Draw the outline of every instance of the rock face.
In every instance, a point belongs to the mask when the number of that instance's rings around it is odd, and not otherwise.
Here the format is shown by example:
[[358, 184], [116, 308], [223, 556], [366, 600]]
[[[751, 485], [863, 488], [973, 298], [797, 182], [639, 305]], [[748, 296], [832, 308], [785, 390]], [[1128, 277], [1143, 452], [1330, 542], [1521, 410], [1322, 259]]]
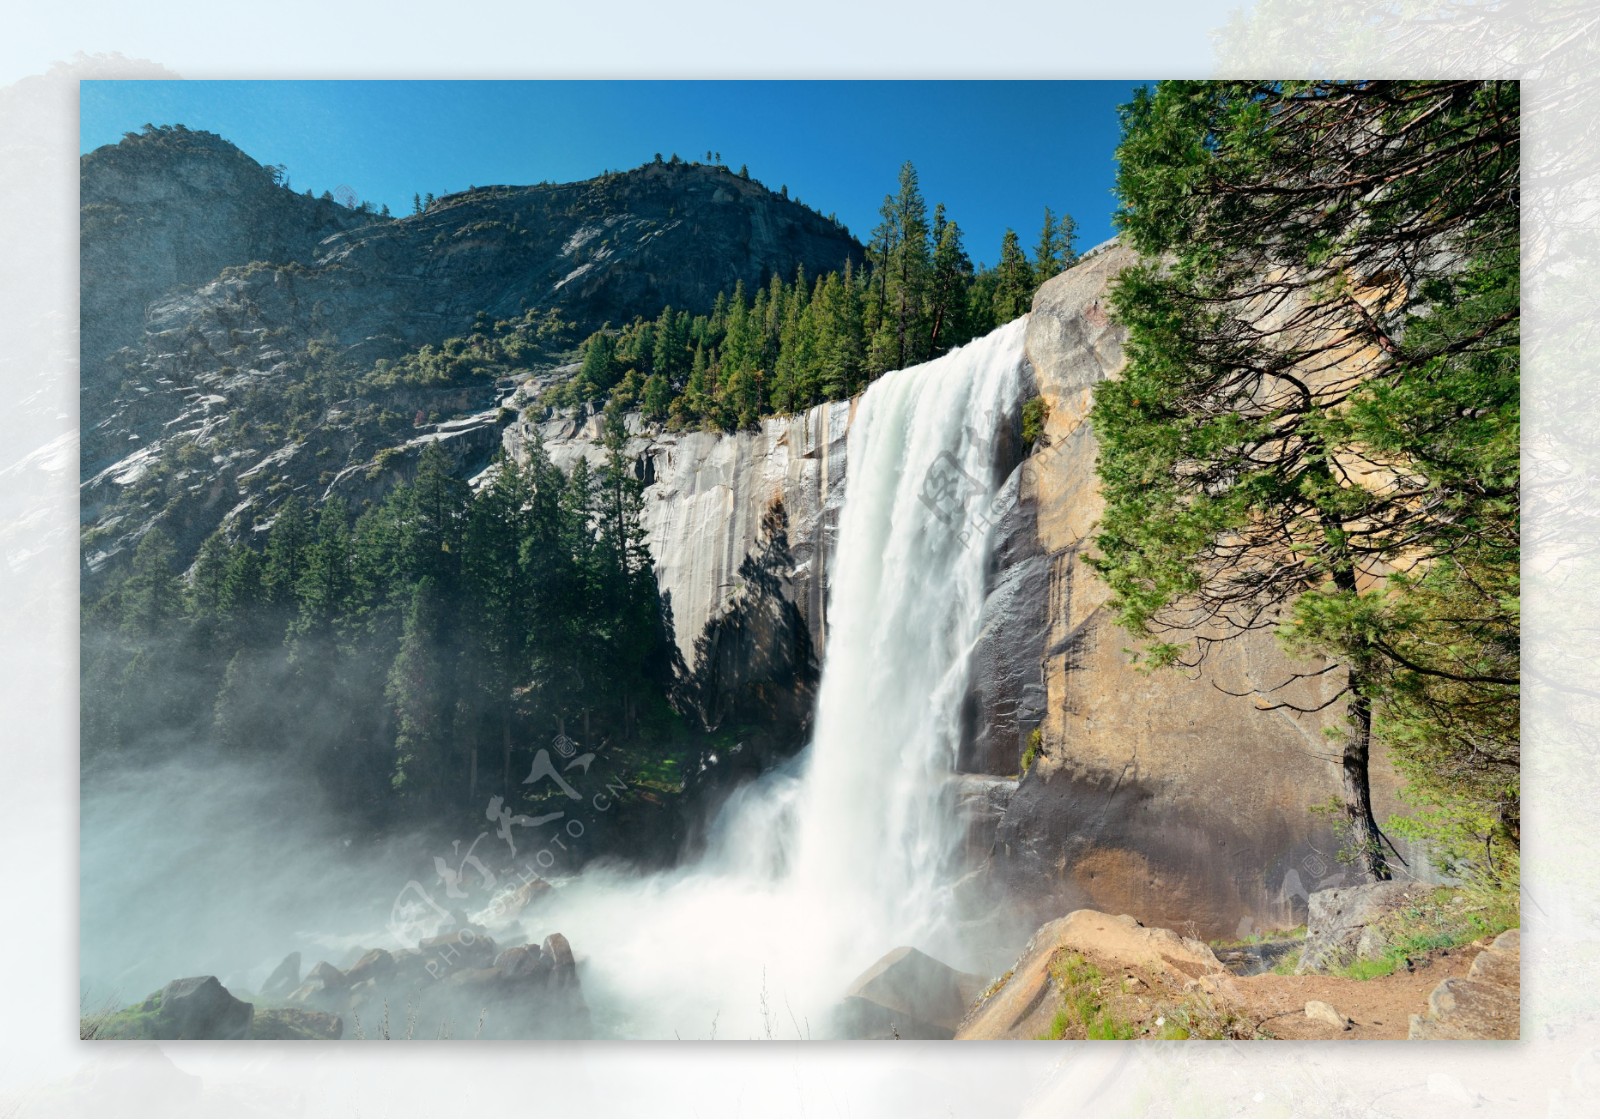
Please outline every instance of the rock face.
[[902, 946], [891, 951], [850, 983], [835, 1019], [841, 1036], [854, 1039], [951, 1039], [965, 1012], [982, 988], [983, 978], [954, 969], [912, 947]]
[[262, 986], [261, 991], [263, 995], [273, 997], [286, 995], [300, 985], [301, 954], [297, 951], [292, 951], [269, 976]]
[[[1028, 351], [1040, 393], [1051, 407], [1044, 436], [1020, 472], [1019, 506], [1034, 511], [1038, 552], [1022, 555], [1020, 575], [1044, 621], [1037, 684], [1044, 692], [1041, 756], [1020, 783], [998, 827], [994, 859], [1019, 896], [1031, 896], [1039, 917], [1085, 904], [1219, 937], [1301, 923], [1310, 892], [1342, 882], [1344, 874], [1333, 859], [1339, 840], [1308, 808], [1338, 792], [1338, 777], [1321, 733], [1340, 719], [1337, 705], [1316, 717], [1258, 710], [1250, 701], [1222, 693], [1274, 688], [1307, 666], [1287, 659], [1269, 632], [1214, 648], [1197, 680], [1175, 671], [1147, 673], [1134, 669], [1124, 648], [1134, 644], [1105, 607], [1108, 591], [1084, 561], [1102, 505], [1094, 469], [1096, 444], [1088, 419], [1095, 384], [1116, 374], [1122, 362], [1122, 331], [1108, 317], [1109, 282], [1133, 260], [1132, 252], [1113, 244], [1046, 284], [1037, 295], [1028, 328]], [[1330, 679], [1302, 682], [1276, 695], [1306, 706], [1322, 702], [1339, 686]], [[1380, 819], [1390, 810], [1395, 781], [1380, 757], [1372, 769]]]
[[1427, 1013], [1410, 1017], [1408, 1038], [1427, 1040], [1447, 1039], [1490, 1040], [1520, 1038], [1520, 930], [1512, 929], [1501, 934], [1473, 962], [1467, 976], [1448, 979], [1439, 984], [1430, 995]]

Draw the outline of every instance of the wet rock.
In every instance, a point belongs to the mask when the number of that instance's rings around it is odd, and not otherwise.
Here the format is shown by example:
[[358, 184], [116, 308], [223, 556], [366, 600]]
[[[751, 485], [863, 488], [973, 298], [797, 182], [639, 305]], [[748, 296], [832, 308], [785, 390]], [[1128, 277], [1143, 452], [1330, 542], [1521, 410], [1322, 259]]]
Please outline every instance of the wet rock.
[[433, 975], [447, 974], [462, 968], [484, 968], [492, 966], [497, 950], [494, 940], [486, 934], [469, 927], [425, 939], [418, 945], [426, 970]]
[[495, 958], [494, 968], [505, 980], [526, 980], [545, 976], [554, 970], [554, 961], [536, 946], [518, 946], [503, 951]]
[[849, 985], [835, 1018], [836, 1028], [844, 1037], [862, 1039], [951, 1039], [967, 1008], [983, 987], [983, 978], [970, 973], [961, 972], [912, 947], [902, 946], [891, 951], [861, 974]]
[[337, 991], [348, 987], [348, 978], [343, 972], [327, 961], [320, 961], [306, 975], [306, 985], [315, 985], [319, 990]]
[[549, 935], [542, 944], [542, 954], [551, 961], [551, 981], [553, 988], [560, 989], [576, 988], [578, 984], [575, 965], [575, 959], [567, 939], [558, 932]]
[[140, 1004], [126, 1010], [111, 1018], [100, 1036], [108, 1038], [185, 1039], [242, 1039], [250, 1037], [254, 1009], [252, 1004], [236, 999], [213, 975], [174, 980]]
[[360, 957], [345, 975], [346, 982], [352, 986], [367, 980], [380, 980], [388, 977], [395, 969], [395, 961], [393, 955], [383, 948], [377, 948], [369, 951]]

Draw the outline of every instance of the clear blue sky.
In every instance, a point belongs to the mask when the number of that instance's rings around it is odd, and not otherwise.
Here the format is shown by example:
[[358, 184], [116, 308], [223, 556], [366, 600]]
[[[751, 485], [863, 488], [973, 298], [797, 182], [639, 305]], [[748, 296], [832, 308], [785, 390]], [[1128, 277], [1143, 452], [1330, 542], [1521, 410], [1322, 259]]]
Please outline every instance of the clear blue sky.
[[1110, 236], [1118, 105], [1130, 99], [1135, 82], [696, 82], [83, 81], [81, 85], [81, 150], [87, 152], [145, 124], [179, 124], [219, 133], [264, 164], [286, 164], [294, 189], [335, 190], [342, 185], [398, 214], [410, 213], [412, 193], [445, 194], [474, 185], [573, 181], [647, 162], [658, 152], [702, 160], [709, 149], [776, 190], [780, 185], [824, 213], [834, 212], [864, 241], [904, 159], [915, 163], [929, 206], [941, 201], [963, 228], [973, 260], [994, 263], [1003, 229], [1013, 226], [1031, 249], [1046, 205], [1078, 219], [1081, 250]]

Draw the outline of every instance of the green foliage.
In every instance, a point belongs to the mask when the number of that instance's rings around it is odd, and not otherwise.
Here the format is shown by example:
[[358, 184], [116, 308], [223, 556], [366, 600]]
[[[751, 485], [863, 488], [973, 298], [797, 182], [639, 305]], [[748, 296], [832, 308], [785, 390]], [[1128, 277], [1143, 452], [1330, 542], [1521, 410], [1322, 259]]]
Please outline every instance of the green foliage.
[[1029, 735], [1021, 759], [1021, 772], [1026, 775], [1042, 748], [1042, 730], [1036, 727]]
[[[399, 812], [482, 814], [484, 790], [522, 799], [515, 780], [537, 749], [563, 730], [589, 748], [607, 740], [620, 747], [608, 765], [635, 768], [663, 788], [679, 785], [692, 743], [683, 743], [666, 698], [667, 639], [639, 522], [639, 487], [618, 430], [611, 430], [606, 467], [563, 475], [535, 443], [527, 467], [501, 462], [491, 483], [473, 494], [437, 443], [425, 447], [411, 478], [352, 522], [341, 501], [328, 501], [312, 519], [294, 496], [279, 503], [268, 531], [237, 540], [219, 533], [205, 541], [187, 582], [173, 570], [172, 545], [155, 531], [125, 576], [85, 609], [83, 756], [90, 768], [113, 756], [153, 757], [172, 746], [204, 740], [239, 756], [284, 757], [313, 770], [337, 806], [377, 825]], [[674, 747], [644, 742], [640, 734], [674, 739]]]
[[[1092, 417], [1101, 445], [1099, 472], [1107, 502], [1093, 563], [1110, 586], [1121, 622], [1146, 638], [1151, 662], [1195, 664], [1210, 644], [1275, 623], [1292, 651], [1334, 661], [1350, 703], [1343, 761], [1345, 808], [1357, 849], [1374, 875], [1388, 874], [1365, 776], [1371, 734], [1388, 741], [1417, 803], [1438, 814], [1414, 825], [1443, 839], [1458, 867], [1472, 869], [1464, 848], [1483, 845], [1489, 819], [1511, 848], [1517, 831], [1517, 597], [1519, 440], [1518, 93], [1514, 82], [1168, 82], [1140, 92], [1123, 111], [1118, 225], [1146, 259], [1120, 276], [1111, 302], [1129, 332], [1125, 376], [1098, 388]], [[1295, 706], [1282, 696], [1260, 696], [1260, 706]], [[1492, 853], [1475, 866], [1498, 876]]]
[[1049, 416], [1049, 403], [1043, 396], [1036, 396], [1025, 402], [1022, 412], [1022, 437], [1024, 442], [1030, 449], [1037, 445], [1038, 441], [1042, 435]]
[[847, 259], [842, 269], [811, 278], [802, 270], [750, 291], [741, 283], [717, 296], [710, 314], [695, 315], [665, 307], [653, 320], [640, 316], [619, 328], [604, 327], [583, 342], [581, 369], [569, 382], [550, 391], [545, 403], [561, 406], [618, 402], [670, 427], [727, 430], [753, 426], [765, 415], [798, 413], [821, 402], [851, 397], [885, 371], [928, 361], [1027, 311], [1038, 282], [1072, 263], [1073, 219], [1048, 215], [1047, 264], [1036, 273], [1011, 233], [1002, 249], [1002, 272], [975, 271], [958, 225], [939, 204], [930, 215], [912, 164], [901, 168], [897, 191], [885, 197], [864, 268]]
[[1519, 896], [1511, 892], [1441, 887], [1419, 903], [1384, 917], [1377, 926], [1386, 946], [1378, 957], [1350, 961], [1333, 971], [1338, 975], [1359, 980], [1376, 979], [1406, 967], [1407, 961], [1441, 950], [1454, 949], [1520, 926]]
[[[380, 359], [366, 378], [367, 385], [376, 389], [445, 387], [499, 377], [561, 353], [571, 344], [575, 324], [563, 319], [556, 309], [531, 308], [519, 318], [492, 323], [481, 313], [476, 329], [468, 335], [445, 339], [438, 346], [426, 345], [394, 359]], [[319, 351], [313, 350], [312, 358], [327, 361], [333, 353], [325, 346]]]

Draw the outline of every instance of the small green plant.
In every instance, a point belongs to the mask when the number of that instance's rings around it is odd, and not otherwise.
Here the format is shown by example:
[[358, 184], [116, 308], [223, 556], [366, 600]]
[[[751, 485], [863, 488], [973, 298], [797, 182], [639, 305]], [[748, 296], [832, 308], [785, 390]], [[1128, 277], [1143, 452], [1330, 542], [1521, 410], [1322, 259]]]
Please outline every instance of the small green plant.
[[1022, 412], [1022, 437], [1025, 445], [1031, 449], [1041, 437], [1050, 412], [1049, 404], [1043, 396], [1037, 396], [1025, 402]]
[[1025, 749], [1021, 757], [1021, 773], [1025, 775], [1029, 770], [1042, 748], [1042, 734], [1041, 729], [1036, 727], [1028, 736]]

